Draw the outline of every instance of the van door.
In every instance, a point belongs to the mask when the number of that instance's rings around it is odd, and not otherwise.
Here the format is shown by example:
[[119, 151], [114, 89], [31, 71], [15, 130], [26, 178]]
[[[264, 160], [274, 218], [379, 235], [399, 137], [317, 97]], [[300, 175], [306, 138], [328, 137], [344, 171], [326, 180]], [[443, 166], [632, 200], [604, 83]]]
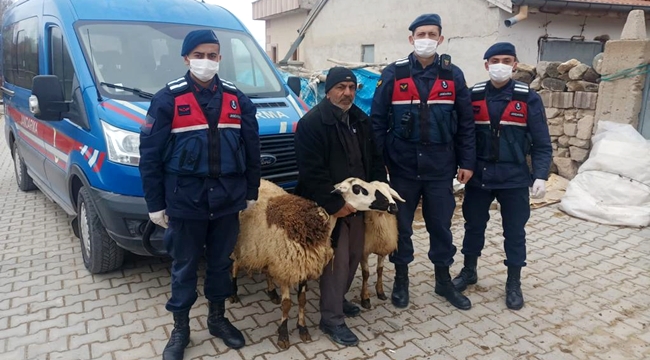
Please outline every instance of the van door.
[[47, 124], [52, 127], [53, 136], [51, 144], [55, 155], [54, 159], [46, 159], [44, 166], [50, 186], [58, 203], [72, 206], [73, 202], [70, 197], [67, 176], [70, 171], [72, 153], [80, 149], [79, 139], [82, 139], [89, 128], [81, 91], [62, 29], [54, 24], [45, 29], [45, 46], [47, 53], [48, 74], [57, 76], [61, 85], [66, 101], [70, 102], [69, 112], [65, 113], [62, 121], [51, 122]]
[[44, 168], [44, 162], [48, 152], [43, 137], [47, 135], [47, 128], [44, 123], [34, 118], [29, 110], [28, 101], [31, 91], [33, 77], [39, 74], [39, 51], [38, 36], [39, 22], [37, 17], [32, 17], [12, 24], [3, 28], [4, 83], [3, 87], [6, 115], [15, 125], [15, 139], [18, 149], [34, 180], [41, 185], [48, 186]]

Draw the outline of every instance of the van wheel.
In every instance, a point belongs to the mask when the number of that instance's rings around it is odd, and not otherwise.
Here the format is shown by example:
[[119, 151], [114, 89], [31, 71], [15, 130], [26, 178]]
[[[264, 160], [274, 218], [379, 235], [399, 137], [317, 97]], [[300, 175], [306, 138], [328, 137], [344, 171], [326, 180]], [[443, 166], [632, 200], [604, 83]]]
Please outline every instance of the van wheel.
[[27, 172], [27, 168], [23, 159], [20, 153], [17, 142], [14, 141], [12, 150], [14, 162], [15, 175], [18, 188], [22, 191], [26, 192], [31, 191], [37, 189], [37, 188], [32, 179]]
[[81, 187], [78, 196], [78, 203], [77, 210], [80, 242], [85, 267], [93, 274], [108, 272], [119, 268], [123, 264], [125, 251], [116, 244], [109, 236], [101, 222], [96, 209], [91, 199], [90, 193], [86, 187]]

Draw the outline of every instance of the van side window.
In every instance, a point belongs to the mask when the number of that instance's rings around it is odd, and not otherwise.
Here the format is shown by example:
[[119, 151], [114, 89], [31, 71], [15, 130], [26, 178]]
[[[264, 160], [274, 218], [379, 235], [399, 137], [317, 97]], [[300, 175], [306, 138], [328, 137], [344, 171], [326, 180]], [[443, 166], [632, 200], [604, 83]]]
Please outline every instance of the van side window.
[[11, 24], [3, 28], [2, 34], [2, 38], [3, 44], [2, 43], [3, 53], [3, 73], [4, 81], [9, 82], [7, 83], [15, 84], [14, 75], [16, 70], [14, 45], [13, 37], [15, 24]]
[[72, 88], [74, 76], [74, 68], [65, 42], [61, 30], [57, 27], [50, 27], [50, 37], [51, 75], [56, 75], [58, 78], [64, 93], [65, 100], [70, 101], [72, 97]]
[[10, 82], [20, 87], [31, 90], [33, 78], [39, 74], [38, 30], [38, 18], [34, 17], [16, 23], [7, 27], [3, 33], [3, 48], [5, 60], [5, 79]]

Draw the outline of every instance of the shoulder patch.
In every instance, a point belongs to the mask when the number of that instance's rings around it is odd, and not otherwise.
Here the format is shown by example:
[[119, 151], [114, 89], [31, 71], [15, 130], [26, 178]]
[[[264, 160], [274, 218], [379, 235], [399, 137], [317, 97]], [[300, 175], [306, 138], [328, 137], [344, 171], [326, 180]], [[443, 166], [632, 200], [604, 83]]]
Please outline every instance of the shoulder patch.
[[480, 92], [484, 91], [486, 87], [488, 82], [486, 81], [482, 82], [480, 82], [471, 87], [471, 91], [474, 92]]
[[376, 88], [378, 88], [382, 85], [383, 81], [383, 80], [380, 79], [377, 83], [376, 86]]
[[225, 90], [236, 93], [238, 90], [236, 86], [231, 82], [221, 79], [221, 82], [224, 89]]
[[396, 61], [395, 60], [395, 65], [398, 66], [402, 66], [409, 65], [410, 63], [409, 58], [407, 57], [400, 59]]
[[514, 91], [516, 92], [528, 94], [530, 90], [529, 84], [523, 83], [525, 82], [515, 81], [514, 84]]
[[182, 92], [188, 89], [189, 87], [188, 83], [184, 77], [175, 80], [168, 83], [167, 84], [168, 89], [173, 93], [177, 93]]

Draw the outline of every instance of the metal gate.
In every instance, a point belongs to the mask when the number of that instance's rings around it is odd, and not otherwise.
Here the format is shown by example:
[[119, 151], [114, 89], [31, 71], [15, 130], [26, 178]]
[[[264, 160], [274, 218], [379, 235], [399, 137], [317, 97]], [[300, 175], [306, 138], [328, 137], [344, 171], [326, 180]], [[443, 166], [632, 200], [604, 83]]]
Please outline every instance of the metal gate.
[[650, 73], [647, 73], [646, 78], [643, 95], [643, 99], [639, 121], [639, 131], [646, 139], [650, 139]]

